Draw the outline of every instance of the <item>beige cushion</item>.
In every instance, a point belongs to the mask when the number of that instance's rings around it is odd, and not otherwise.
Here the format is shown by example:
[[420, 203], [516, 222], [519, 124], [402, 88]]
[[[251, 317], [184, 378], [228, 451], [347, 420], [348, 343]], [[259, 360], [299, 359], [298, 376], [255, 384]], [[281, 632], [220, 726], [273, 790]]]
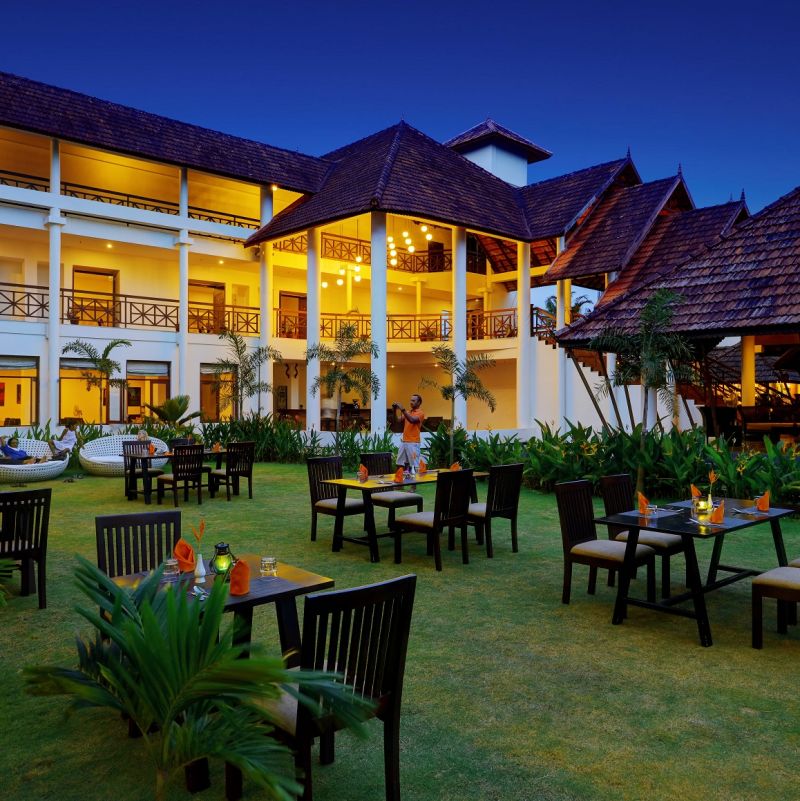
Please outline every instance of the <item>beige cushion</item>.
[[472, 518], [486, 518], [486, 503], [470, 503], [468, 509], [468, 516]]
[[[678, 535], [655, 531], [640, 531], [638, 541], [638, 543], [650, 546], [657, 550], [670, 548], [674, 546], [682, 544], [682, 538]], [[628, 531], [623, 531], [616, 535], [615, 540], [622, 542], [627, 542], [628, 536]]]
[[800, 571], [795, 567], [790, 567], [778, 567], [761, 574], [753, 578], [752, 585], [762, 585], [797, 590], [800, 594]]
[[282, 692], [280, 696], [276, 699], [270, 699], [256, 703], [268, 716], [270, 721], [274, 723], [278, 728], [294, 736], [296, 732], [297, 712], [297, 699], [288, 692]]
[[404, 515], [397, 517], [395, 521], [396, 524], [403, 524], [423, 529], [434, 529], [434, 513], [431, 511], [427, 512], [423, 511]]
[[[316, 501], [315, 508], [319, 511], [336, 513], [338, 506], [338, 499], [333, 498]], [[344, 512], [349, 513], [356, 513], [364, 510], [364, 504], [361, 499], [347, 498], [345, 500]]]
[[420, 494], [398, 491], [387, 491], [383, 492], [373, 493], [372, 498], [373, 505], [384, 507], [414, 505], [424, 500]]
[[800, 558], [790, 561], [788, 564], [789, 567], [800, 568]]
[[[624, 560], [626, 546], [624, 543], [611, 540], [592, 540], [573, 546], [570, 553], [577, 556], [597, 557], [622, 563]], [[636, 549], [636, 559], [643, 558], [656, 552], [648, 546], [637, 544]]]

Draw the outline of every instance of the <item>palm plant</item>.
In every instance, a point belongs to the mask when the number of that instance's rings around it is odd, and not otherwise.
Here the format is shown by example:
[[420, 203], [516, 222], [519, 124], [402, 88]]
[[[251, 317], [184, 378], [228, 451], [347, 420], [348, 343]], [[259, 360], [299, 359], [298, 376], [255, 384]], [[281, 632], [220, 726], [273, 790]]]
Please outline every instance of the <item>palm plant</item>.
[[[574, 320], [582, 315], [587, 314], [591, 309], [584, 312], [584, 307], [590, 305], [592, 302], [588, 296], [582, 294], [571, 299], [571, 319]], [[557, 314], [557, 300], [555, 295], [551, 295], [545, 301], [545, 310], [555, 318]]]
[[144, 404], [160, 421], [178, 430], [185, 429], [191, 430], [192, 427], [188, 425], [189, 421], [202, 416], [200, 410], [186, 415], [190, 402], [190, 395], [178, 395], [166, 400], [163, 404], [156, 406], [149, 404]]
[[[244, 400], [262, 392], [272, 392], [271, 384], [261, 379], [261, 367], [269, 361], [281, 361], [282, 357], [280, 352], [270, 346], [259, 346], [249, 351], [243, 336], [235, 332], [226, 330], [218, 336], [228, 344], [230, 355], [226, 358], [218, 359], [214, 365], [217, 392], [223, 406], [231, 404], [236, 418], [242, 419]], [[222, 380], [225, 374], [233, 374], [233, 381]]]
[[219, 758], [233, 764], [274, 797], [288, 801], [300, 789], [294, 778], [283, 773], [287, 749], [269, 736], [273, 728], [262, 701], [278, 697], [282, 689], [292, 693], [303, 703], [314, 705], [306, 693], [310, 690], [346, 722], [357, 726], [364, 703], [343, 686], [320, 674], [285, 670], [281, 659], [262, 657], [251, 651], [249, 660], [241, 658], [246, 648], [232, 645], [230, 630], [220, 631], [228, 584], [218, 580], [204, 603], [190, 602], [184, 589], [160, 588], [161, 570], [153, 572], [134, 591], [123, 590], [91, 563], [80, 557], [76, 575], [79, 588], [90, 601], [91, 609], [78, 607], [77, 612], [97, 629], [92, 639], [77, 638], [78, 668], [45, 666], [25, 668], [26, 691], [33, 695], [70, 695], [72, 709], [99, 707], [126, 714], [142, 733], [142, 744], [155, 769], [155, 800], [164, 800], [168, 783], [183, 768], [202, 758]]
[[432, 354], [442, 370], [450, 377], [450, 383], [442, 384], [431, 378], [426, 377], [421, 380], [421, 386], [430, 386], [438, 388], [443, 398], [451, 402], [450, 447], [449, 457], [452, 464], [454, 451], [455, 402], [458, 397], [465, 399], [475, 398], [487, 404], [493, 413], [496, 408], [496, 401], [494, 396], [483, 384], [478, 374], [479, 371], [495, 365], [495, 360], [482, 353], [469, 354], [464, 361], [459, 360], [453, 350], [446, 345], [438, 345], [432, 349]]
[[333, 345], [321, 343], [312, 346], [306, 350], [306, 363], [316, 360], [330, 363], [326, 373], [316, 376], [311, 387], [312, 396], [316, 394], [320, 387], [324, 387], [328, 395], [335, 397], [336, 408], [335, 423], [335, 432], [339, 433], [341, 401], [342, 393], [358, 392], [362, 405], [366, 405], [370, 394], [376, 399], [380, 390], [380, 380], [368, 364], [352, 364], [355, 358], [365, 355], [377, 358], [379, 354], [378, 346], [370, 339], [359, 336], [357, 326], [352, 323], [344, 323], [339, 328]]
[[674, 314], [674, 306], [682, 297], [670, 290], [658, 289], [649, 299], [640, 312], [638, 330], [632, 333], [614, 328], [609, 328], [591, 341], [588, 346], [594, 350], [617, 353], [617, 365], [611, 381], [619, 387], [635, 383], [641, 385], [644, 398], [642, 423], [639, 433], [639, 449], [640, 457], [637, 469], [637, 491], [644, 491], [644, 482], [647, 424], [649, 405], [649, 390], [653, 390], [674, 413], [677, 398], [672, 385], [681, 382], [689, 382], [692, 377], [691, 363], [692, 355], [691, 347], [685, 338], [669, 330]]
[[104, 396], [104, 389], [108, 387], [123, 388], [127, 382], [123, 377], [114, 377], [114, 373], [121, 373], [122, 369], [119, 362], [111, 358], [111, 353], [118, 347], [131, 347], [132, 343], [125, 339], [111, 339], [100, 353], [91, 343], [79, 339], [67, 343], [62, 349], [62, 354], [73, 353], [90, 362], [91, 368], [80, 373], [86, 381], [87, 390], [97, 386], [101, 391], [100, 422], [104, 422], [105, 415], [103, 414]]

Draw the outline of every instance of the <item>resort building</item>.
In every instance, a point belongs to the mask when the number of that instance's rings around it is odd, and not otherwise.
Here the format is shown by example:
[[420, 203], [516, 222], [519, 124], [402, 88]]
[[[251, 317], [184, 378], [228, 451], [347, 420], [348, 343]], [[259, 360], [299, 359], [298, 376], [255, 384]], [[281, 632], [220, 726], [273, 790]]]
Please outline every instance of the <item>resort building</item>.
[[[430, 348], [446, 342], [460, 358], [483, 351], [497, 362], [481, 376], [499, 401], [494, 415], [481, 403], [456, 402], [455, 421], [468, 429], [533, 431], [539, 422], [599, 422], [588, 392], [613, 365], [586, 351], [555, 348], [554, 331], [572, 322], [573, 298], [586, 288], [602, 305], [629, 293], [735, 228], [748, 214], [744, 199], [697, 210], [681, 174], [644, 183], [630, 155], [556, 178], [535, 181], [536, 165], [551, 153], [490, 119], [442, 144], [403, 122], [317, 158], [191, 125], [0, 72], [0, 427], [76, 418], [99, 423], [138, 421], [149, 405], [185, 393], [209, 421], [231, 414], [219, 406], [213, 364], [228, 353], [218, 334], [226, 330], [242, 334], [249, 346], [272, 345], [284, 358], [263, 368], [275, 391], [248, 399], [249, 409], [289, 416], [308, 428], [325, 429], [333, 416], [332, 401], [309, 390], [324, 364], [305, 362], [306, 346], [333, 337], [348, 322], [380, 348], [371, 366], [380, 379], [380, 394], [364, 409], [347, 397], [346, 417], [375, 431], [385, 429], [391, 403], [417, 391], [424, 376], [442, 379]], [[113, 349], [127, 386], [102, 390], [85, 381], [92, 365], [62, 349], [78, 338], [101, 352], [116, 339], [128, 339], [133, 346]], [[428, 390], [424, 405], [429, 418], [450, 418], [450, 405]], [[549, 311], [532, 302], [532, 288], [550, 286], [556, 303]]]

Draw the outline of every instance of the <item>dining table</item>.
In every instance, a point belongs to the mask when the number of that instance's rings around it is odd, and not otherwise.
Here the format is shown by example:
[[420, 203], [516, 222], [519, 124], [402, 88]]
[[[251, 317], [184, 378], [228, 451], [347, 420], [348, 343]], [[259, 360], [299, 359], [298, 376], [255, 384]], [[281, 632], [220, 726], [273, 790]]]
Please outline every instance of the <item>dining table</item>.
[[[125, 459], [131, 459], [131, 470], [125, 472], [125, 494], [128, 500], [135, 500], [139, 493], [136, 487], [136, 478], [134, 474], [137, 462], [141, 465], [142, 477], [142, 494], [144, 498], [145, 504], [150, 504], [152, 499], [152, 490], [153, 486], [152, 475], [149, 471], [150, 466], [154, 460], [166, 458], [170, 459], [175, 453], [169, 450], [160, 452], [129, 454], [118, 454]], [[216, 449], [208, 448], [203, 451], [204, 460], [215, 459], [215, 469], [221, 469], [224, 457], [228, 453], [225, 448]]]
[[[439, 474], [449, 472], [449, 468], [427, 470], [423, 473], [405, 474], [402, 481], [396, 481], [394, 473], [388, 474], [368, 475], [366, 480], [355, 478], [326, 479], [322, 483], [336, 486], [338, 490], [338, 501], [333, 536], [332, 551], [337, 552], [341, 550], [343, 543], [347, 542], [368, 547], [372, 564], [380, 562], [380, 556], [378, 544], [379, 539], [393, 536], [393, 531], [377, 534], [372, 497], [373, 493], [390, 489], [414, 488], [418, 485], [435, 484]], [[364, 504], [364, 527], [366, 532], [364, 536], [344, 536], [344, 513], [347, 491], [361, 491]], [[477, 502], [477, 491], [474, 480], [471, 486], [471, 502]], [[488, 472], [473, 472], [473, 479], [486, 478]]]
[[[612, 623], [618, 626], [624, 622], [629, 605], [696, 619], [700, 644], [708, 648], [713, 642], [705, 598], [705, 594], [733, 583], [760, 574], [761, 570], [721, 563], [722, 551], [726, 536], [769, 525], [778, 566], [787, 566], [787, 559], [780, 521], [794, 512], [789, 509], [771, 508], [766, 512], [759, 512], [752, 500], [726, 498], [714, 499], [714, 503], [724, 500], [724, 519], [719, 523], [701, 522], [692, 517], [692, 500], [680, 501], [649, 509], [647, 515], [635, 510], [595, 518], [595, 523], [628, 530], [628, 534], [623, 565], [620, 572]], [[652, 601], [630, 596], [630, 583], [635, 571], [635, 553], [641, 531], [655, 531], [679, 535], [683, 543], [686, 562], [687, 591], [656, 601]], [[702, 540], [711, 540], [713, 544], [709, 567], [705, 579], [701, 578], [695, 543]], [[680, 606], [690, 601], [692, 607]]]

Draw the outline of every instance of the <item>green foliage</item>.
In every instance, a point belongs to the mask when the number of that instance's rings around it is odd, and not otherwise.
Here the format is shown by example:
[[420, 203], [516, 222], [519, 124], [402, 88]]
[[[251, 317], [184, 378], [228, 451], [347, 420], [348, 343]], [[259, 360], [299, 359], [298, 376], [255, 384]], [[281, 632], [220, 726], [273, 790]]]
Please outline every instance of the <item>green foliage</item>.
[[0, 559], [0, 608], [6, 605], [6, 597], [8, 593], [3, 582], [8, 581], [11, 577], [15, 564], [12, 560], [4, 559]]
[[173, 428], [179, 429], [188, 434], [193, 432], [193, 425], [189, 425], [190, 421], [201, 416], [200, 411], [187, 414], [191, 400], [189, 395], [178, 395], [167, 400], [157, 407], [150, 404], [144, 404], [156, 417], [159, 421]]
[[[91, 364], [91, 371], [82, 372], [82, 376], [86, 379], [87, 388], [104, 386], [104, 382], [111, 386], [120, 387], [124, 386], [126, 382], [124, 378], [114, 378], [114, 373], [121, 373], [122, 369], [119, 362], [111, 358], [111, 353], [118, 347], [131, 347], [132, 343], [125, 339], [113, 339], [108, 342], [102, 352], [98, 351], [91, 343], [78, 339], [67, 343], [62, 349], [63, 354], [72, 353], [81, 358], [88, 360]], [[97, 372], [99, 376], [93, 374]]]
[[352, 430], [344, 430], [335, 434], [333, 445], [320, 448], [320, 455], [338, 455], [342, 457], [343, 470], [354, 471], [358, 468], [361, 453], [389, 451], [396, 455], [397, 450], [394, 446], [391, 432], [384, 432], [373, 435]]
[[461, 457], [465, 464], [477, 470], [487, 471], [489, 466], [522, 462], [524, 458], [524, 446], [517, 436], [503, 437], [498, 434], [492, 434], [484, 438], [473, 433], [464, 444]]
[[451, 432], [444, 423], [440, 423], [436, 431], [429, 434], [424, 445], [421, 449], [422, 454], [427, 464], [432, 468], [447, 467], [454, 461], [462, 461], [466, 464], [467, 432], [462, 428], [456, 428]]
[[203, 441], [208, 444], [219, 442], [225, 444], [231, 441], [253, 441], [255, 445], [255, 457], [257, 461], [298, 462], [303, 460], [306, 446], [306, 435], [295, 423], [284, 421], [269, 415], [253, 413], [234, 420], [203, 423], [200, 428]]

